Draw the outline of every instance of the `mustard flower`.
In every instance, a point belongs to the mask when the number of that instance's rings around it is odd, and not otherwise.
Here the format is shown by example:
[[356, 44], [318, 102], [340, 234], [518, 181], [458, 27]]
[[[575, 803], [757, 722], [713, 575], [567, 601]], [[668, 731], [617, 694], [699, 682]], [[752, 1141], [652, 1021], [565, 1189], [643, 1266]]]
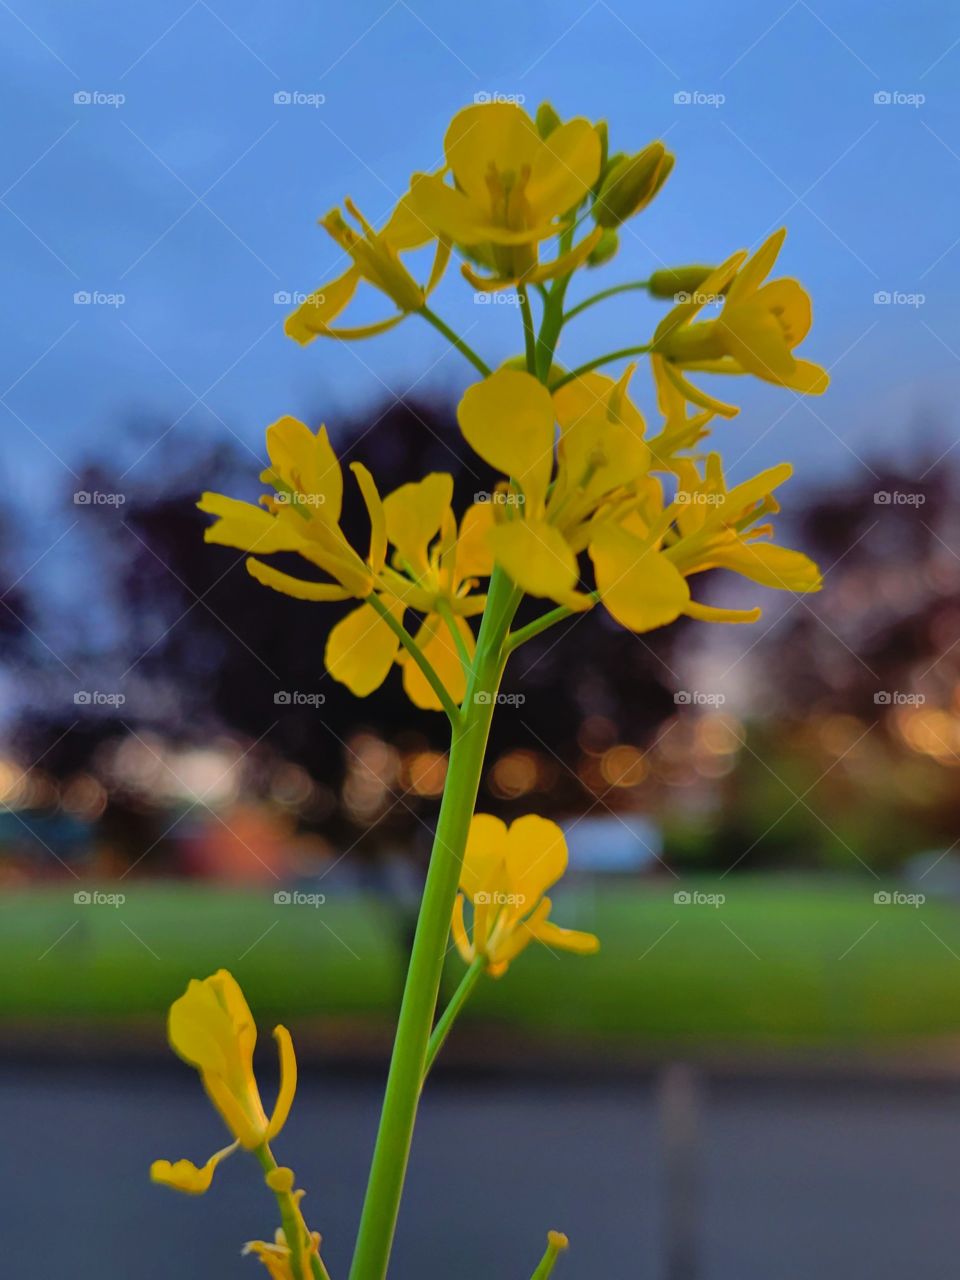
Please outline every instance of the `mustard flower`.
[[455, 116], [445, 135], [445, 169], [437, 174], [415, 174], [411, 184], [412, 210], [441, 238], [452, 240], [491, 274], [482, 277], [465, 263], [463, 273], [477, 289], [499, 289], [515, 283], [540, 283], [573, 270], [585, 260], [602, 235], [598, 227], [573, 248], [546, 265], [539, 262], [537, 245], [563, 231], [565, 217], [585, 200], [599, 177], [601, 166], [601, 139], [595, 127], [585, 119], [574, 119], [556, 126], [543, 138], [534, 121], [518, 104], [497, 102], [467, 107]]
[[229, 972], [223, 969], [203, 980], [191, 980], [184, 995], [172, 1004], [168, 1019], [168, 1039], [179, 1056], [199, 1071], [205, 1090], [236, 1141], [213, 1156], [201, 1169], [187, 1161], [156, 1160], [151, 1168], [151, 1179], [191, 1194], [201, 1194], [209, 1188], [217, 1164], [239, 1146], [252, 1151], [270, 1140], [281, 1130], [288, 1117], [296, 1089], [296, 1061], [290, 1033], [282, 1025], [274, 1028], [280, 1059], [280, 1086], [272, 1115], [266, 1116], [253, 1070], [253, 1053], [257, 1036], [256, 1024], [239, 985]]
[[[359, 235], [348, 223], [339, 209], [334, 209], [321, 220], [321, 225], [351, 260], [351, 265], [345, 273], [315, 290], [285, 321], [285, 333], [304, 346], [320, 335], [345, 339], [359, 339], [383, 333], [396, 325], [408, 314], [419, 310], [441, 279], [449, 258], [450, 245], [439, 240], [427, 285], [419, 286], [402, 262], [399, 253], [421, 247], [435, 238], [434, 232], [413, 211], [408, 195], [401, 200], [382, 229], [377, 232], [348, 198], [344, 208], [360, 227]], [[363, 279], [388, 296], [399, 309], [397, 314], [372, 324], [350, 328], [332, 328], [331, 324], [349, 304]]]
[[[657, 326], [651, 349], [663, 358], [665, 373], [692, 403], [723, 416], [734, 416], [739, 410], [702, 392], [683, 377], [682, 370], [735, 374], [748, 373], [769, 382], [807, 394], [823, 394], [829, 383], [828, 373], [818, 365], [795, 357], [794, 350], [805, 338], [811, 326], [812, 310], [809, 296], [796, 280], [785, 278], [765, 282], [775, 262], [787, 232], [782, 229], [770, 236], [750, 258], [741, 250], [704, 278], [690, 297], [680, 301]], [[722, 299], [722, 307], [717, 318], [694, 323], [703, 306]]]
[[[550, 920], [551, 900], [543, 895], [564, 875], [569, 857], [563, 832], [555, 823], [532, 814], [518, 819], [509, 826], [492, 815], [476, 814], [472, 820], [460, 874], [460, 891], [455, 902], [452, 929], [455, 945], [467, 965], [482, 956], [490, 976], [501, 977], [511, 963], [534, 939], [549, 947], [590, 955], [599, 949], [599, 941], [593, 934], [561, 928]], [[473, 920], [469, 935], [464, 920], [465, 900], [472, 904]]]

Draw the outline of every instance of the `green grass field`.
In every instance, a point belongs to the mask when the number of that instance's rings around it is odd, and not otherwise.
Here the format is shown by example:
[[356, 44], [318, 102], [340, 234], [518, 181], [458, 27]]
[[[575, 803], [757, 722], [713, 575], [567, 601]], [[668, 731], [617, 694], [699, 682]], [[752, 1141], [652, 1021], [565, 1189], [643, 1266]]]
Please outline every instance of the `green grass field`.
[[[466, 1015], [548, 1033], [634, 1041], [692, 1037], [720, 1041], [856, 1044], [931, 1036], [960, 1031], [960, 906], [932, 900], [919, 907], [874, 904], [874, 881], [830, 883], [825, 880], [730, 877], [721, 882], [697, 881], [700, 892], [726, 894], [723, 906], [674, 904], [675, 880], [637, 885], [610, 884], [559, 895], [554, 912], [558, 922], [594, 930], [602, 939], [602, 952], [592, 959], [555, 955], [539, 947], [528, 949], [503, 980], [483, 983]], [[72, 885], [8, 893], [0, 904], [0, 1018], [4, 1021], [119, 1020], [159, 1015], [192, 977], [225, 965], [238, 976], [260, 1018], [348, 1015], [386, 1025], [396, 1009], [403, 971], [401, 922], [386, 902], [333, 897], [321, 906], [274, 905], [272, 891], [238, 891], [209, 886], [126, 882], [124, 905], [74, 905]], [[452, 954], [446, 983], [455, 983], [462, 966]]]

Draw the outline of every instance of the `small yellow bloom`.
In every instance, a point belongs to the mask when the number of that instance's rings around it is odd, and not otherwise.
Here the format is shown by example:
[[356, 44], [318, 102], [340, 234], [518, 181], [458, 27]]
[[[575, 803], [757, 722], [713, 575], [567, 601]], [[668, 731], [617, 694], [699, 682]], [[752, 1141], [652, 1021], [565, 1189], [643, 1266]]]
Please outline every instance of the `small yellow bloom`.
[[221, 970], [204, 980], [191, 980], [184, 995], [172, 1004], [168, 1020], [169, 1041], [179, 1056], [198, 1070], [208, 1095], [240, 1145], [250, 1150], [273, 1138], [282, 1128], [288, 1116], [296, 1089], [296, 1061], [290, 1034], [284, 1026], [274, 1028], [280, 1059], [280, 1087], [272, 1116], [266, 1117], [253, 1070], [253, 1053], [257, 1036], [256, 1024], [238, 983], [227, 970]]
[[[304, 346], [318, 336], [357, 339], [383, 333], [400, 322], [406, 314], [419, 310], [442, 276], [449, 257], [449, 244], [441, 240], [438, 244], [429, 280], [425, 286], [418, 285], [400, 259], [401, 251], [419, 248], [435, 238], [434, 233], [413, 211], [408, 195], [399, 202], [384, 228], [376, 232], [349, 198], [345, 203], [346, 210], [360, 226], [360, 235], [351, 228], [338, 208], [321, 218], [321, 225], [353, 262], [345, 273], [314, 291], [286, 320], [285, 333]], [[352, 328], [332, 328], [331, 324], [349, 304], [361, 280], [365, 280], [390, 297], [399, 309], [398, 314], [369, 325]]]
[[483, 278], [465, 264], [464, 273], [476, 288], [501, 288], [513, 283], [539, 283], [568, 272], [585, 260], [603, 232], [599, 227], [568, 253], [545, 265], [539, 264], [537, 245], [562, 230], [562, 219], [586, 199], [600, 174], [602, 141], [593, 125], [581, 118], [558, 124], [543, 138], [529, 115], [517, 104], [496, 102], [468, 107], [456, 114], [445, 136], [446, 170], [438, 174], [416, 174], [411, 185], [411, 203], [416, 214], [440, 236], [468, 249], [468, 256], [491, 273]]
[[156, 1160], [151, 1165], [150, 1176], [153, 1181], [168, 1186], [185, 1193], [197, 1195], [205, 1193], [210, 1187], [215, 1170], [220, 1161], [235, 1151], [240, 1143], [235, 1142], [212, 1155], [203, 1167], [198, 1167], [188, 1160], [182, 1159], [173, 1162], [163, 1159]]
[[[278, 1228], [273, 1242], [255, 1240], [246, 1243], [242, 1251], [243, 1256], [255, 1256], [265, 1267], [271, 1280], [294, 1280], [295, 1274], [292, 1263], [292, 1255], [282, 1228]], [[312, 1275], [310, 1259], [318, 1254], [321, 1241], [320, 1235], [314, 1231], [309, 1238], [309, 1243], [302, 1249], [301, 1274], [305, 1277]]]
[[[460, 875], [460, 892], [456, 899], [452, 924], [453, 940], [467, 965], [483, 956], [490, 976], [499, 977], [530, 942], [537, 940], [546, 946], [590, 955], [599, 949], [599, 940], [592, 934], [561, 928], [549, 920], [551, 902], [544, 893], [565, 874], [568, 857], [563, 831], [554, 823], [531, 814], [516, 820], [509, 826], [492, 815], [476, 814], [472, 821]], [[464, 919], [464, 902], [469, 899], [473, 910], [472, 928], [468, 937]]]
[[[782, 278], [764, 283], [774, 265], [787, 232], [781, 230], [771, 235], [750, 259], [743, 251], [734, 255], [703, 280], [691, 297], [678, 303], [655, 330], [653, 350], [664, 358], [666, 374], [692, 403], [723, 416], [733, 416], [738, 410], [705, 394], [685, 379], [679, 370], [751, 375], [805, 394], [821, 394], [828, 388], [829, 376], [819, 365], [795, 358], [794, 351], [810, 330], [812, 311], [809, 297], [797, 280]], [[705, 305], [723, 297], [723, 306], [716, 319], [694, 323], [696, 317]]]

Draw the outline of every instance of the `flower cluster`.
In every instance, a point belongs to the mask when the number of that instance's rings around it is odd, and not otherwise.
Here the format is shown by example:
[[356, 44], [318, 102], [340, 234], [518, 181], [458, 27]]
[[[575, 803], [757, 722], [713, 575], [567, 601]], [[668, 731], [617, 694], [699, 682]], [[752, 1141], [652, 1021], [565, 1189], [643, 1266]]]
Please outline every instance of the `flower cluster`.
[[[694, 575], [722, 569], [760, 587], [802, 593], [820, 589], [820, 571], [805, 555], [773, 541], [778, 492], [793, 470], [787, 462], [729, 483], [720, 454], [706, 443], [716, 421], [735, 417], [738, 408], [701, 387], [700, 375], [752, 376], [796, 394], [822, 394], [829, 382], [825, 370], [795, 353], [811, 327], [811, 300], [796, 279], [771, 277], [786, 235], [778, 230], [752, 253], [737, 251], [720, 265], [661, 267], [644, 280], [618, 284], [566, 307], [568, 286], [616, 257], [621, 224], [643, 211], [665, 186], [675, 159], [659, 140], [632, 153], [611, 152], [606, 123], [562, 118], [546, 103], [532, 117], [516, 104], [498, 101], [469, 107], [455, 115], [444, 137], [444, 163], [437, 172], [417, 174], [379, 231], [348, 200], [320, 223], [345, 256], [344, 272], [312, 293], [286, 321], [286, 333], [298, 342], [371, 338], [416, 315], [439, 331], [480, 375], [458, 402], [457, 421], [465, 443], [499, 475], [493, 502], [476, 503], [457, 516], [452, 475], [434, 472], [382, 496], [369, 469], [350, 463], [370, 527], [360, 548], [343, 533], [344, 472], [327, 432], [286, 416], [267, 428], [266, 491], [257, 505], [208, 491], [197, 505], [213, 518], [205, 540], [247, 552], [246, 567], [258, 584], [307, 603], [355, 603], [329, 631], [323, 658], [327, 673], [362, 698], [380, 687], [396, 665], [415, 707], [446, 712], [453, 729], [448, 772], [351, 1276], [384, 1280], [416, 1108], [425, 1079], [461, 1007], [481, 977], [500, 978], [531, 942], [585, 956], [599, 950], [596, 936], [554, 924], [548, 892], [567, 870], [567, 846], [559, 826], [533, 814], [512, 822], [473, 812], [500, 678], [511, 652], [548, 627], [599, 606], [630, 632], [645, 633], [685, 616], [709, 623], [751, 623], [761, 616], [754, 600], [723, 608], [694, 597]], [[257, 1154], [284, 1224], [273, 1241], [247, 1245], [275, 1280], [326, 1279], [318, 1238], [304, 1223], [292, 1172], [275, 1164], [268, 1145], [287, 1119], [296, 1082], [291, 1037], [278, 1026], [282, 1081], [273, 1115], [264, 1112], [251, 1065], [256, 1029], [238, 985], [223, 971], [189, 988], [170, 1010], [170, 1043], [197, 1070], [235, 1140], [202, 1165], [155, 1161], [152, 1177], [186, 1192], [206, 1192], [219, 1161], [240, 1146]], [[429, 305], [454, 253], [474, 291], [517, 290], [525, 354], [492, 368]], [[648, 335], [630, 335], [620, 348], [568, 370], [556, 358], [565, 325], [608, 296], [633, 290], [673, 305]], [[363, 282], [387, 297], [395, 310], [376, 323], [353, 327], [337, 323]], [[450, 934], [467, 969], [447, 1009], [436, 1020], [436, 997]], [[649, 362], [657, 423], [649, 432], [635, 384], [640, 357]], [[518, 631], [511, 628], [524, 595], [551, 602], [552, 607]], [[533, 1280], [545, 1280], [568, 1241], [553, 1231]], [[419, 275], [413, 256], [433, 250]], [[617, 377], [600, 370], [619, 362]]]

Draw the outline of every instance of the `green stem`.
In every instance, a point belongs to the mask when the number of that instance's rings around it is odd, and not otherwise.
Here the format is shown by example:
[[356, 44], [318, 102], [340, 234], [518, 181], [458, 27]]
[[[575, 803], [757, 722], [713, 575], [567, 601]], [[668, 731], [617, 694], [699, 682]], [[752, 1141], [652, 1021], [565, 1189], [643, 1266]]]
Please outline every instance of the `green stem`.
[[454, 725], [446, 783], [414, 939], [372, 1163], [349, 1280], [385, 1280], [406, 1171], [461, 864], [478, 791], [488, 736], [504, 662], [503, 643], [521, 595], [500, 569], [493, 570], [462, 717]]
[[[303, 1274], [300, 1262], [300, 1251], [309, 1239], [309, 1230], [293, 1194], [285, 1191], [274, 1191], [280, 1213], [285, 1238], [291, 1253], [291, 1269], [295, 1280], [308, 1280]], [[264, 1143], [253, 1151], [266, 1174], [279, 1169], [268, 1143]], [[312, 1277], [316, 1280], [330, 1280], [330, 1276], [319, 1254], [310, 1254]]]
[[443, 620], [454, 642], [465, 677], [468, 679], [472, 671], [472, 657], [467, 647], [464, 637], [456, 624], [456, 620], [447, 602], [443, 600], [438, 600], [436, 605], [438, 613]]
[[[581, 611], [572, 609], [565, 606], [559, 606], [516, 631], [509, 634], [505, 642], [505, 651], [509, 655], [529, 640], [534, 638], [552, 626]], [[599, 592], [590, 593], [595, 603], [600, 599]]]
[[555, 391], [572, 380], [605, 364], [610, 363], [616, 360], [636, 355], [648, 354], [651, 349], [650, 344], [639, 346], [629, 347], [605, 354], [586, 363], [567, 373], [552, 385], [551, 390]]
[[563, 318], [564, 324], [590, 307], [613, 296], [632, 291], [646, 290], [649, 286], [649, 281], [639, 281], [620, 284], [608, 288], [588, 297], [564, 314]]
[[521, 286], [518, 291], [519, 295], [523, 322], [527, 368], [532, 371], [536, 369], [537, 351], [537, 337], [535, 332], [531, 306], [526, 288]]
[[461, 719], [460, 711], [446, 689], [441, 679], [414, 639], [380, 599], [372, 593], [367, 597], [367, 601], [397, 636], [401, 643], [416, 663], [436, 694], [452, 725], [457, 726]]
[[457, 1017], [472, 993], [486, 967], [486, 957], [478, 956], [466, 970], [458, 987], [435, 1026], [429, 1041], [423, 1075], [425, 1081]]
[[419, 309], [419, 314], [443, 335], [474, 367], [483, 377], [490, 376], [491, 370], [470, 346], [438, 316], [425, 304]]

